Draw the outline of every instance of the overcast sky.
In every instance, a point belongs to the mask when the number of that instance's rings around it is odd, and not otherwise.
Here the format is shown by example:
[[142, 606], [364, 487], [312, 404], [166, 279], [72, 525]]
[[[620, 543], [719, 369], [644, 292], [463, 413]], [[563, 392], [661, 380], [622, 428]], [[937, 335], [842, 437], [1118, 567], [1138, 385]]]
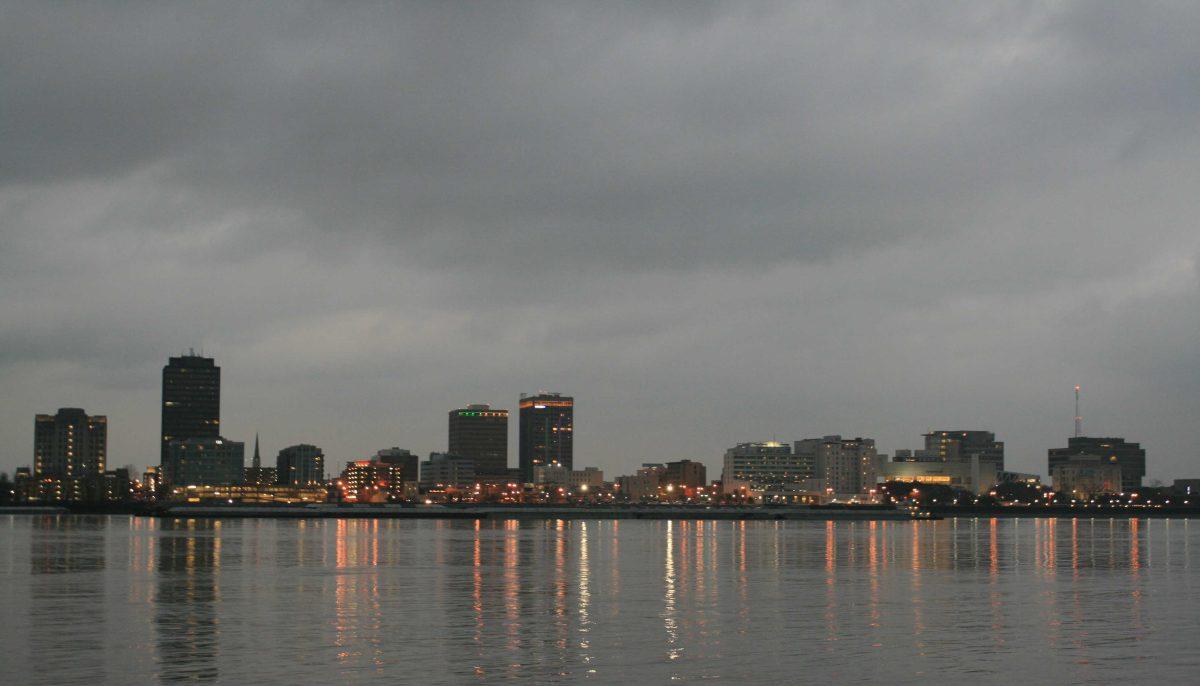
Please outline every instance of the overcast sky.
[[224, 435], [251, 443], [259, 430], [268, 460], [283, 446], [304, 441], [324, 447], [331, 470], [393, 444], [423, 453], [446, 449], [446, 411], [476, 401], [512, 410], [510, 464], [515, 466], [517, 395], [545, 388], [577, 397], [575, 466], [599, 465], [610, 478], [648, 460], [703, 459], [715, 479], [724, 449], [739, 442], [835, 434], [875, 437], [882, 451], [918, 447], [928, 429], [990, 429], [1008, 444], [1008, 468], [1046, 473], [1046, 448], [1063, 445], [1072, 430], [1074, 384], [1083, 384], [1085, 433], [1124, 436], [1148, 448], [1149, 478], [1200, 477], [1200, 5], [1191, 2], [801, 3], [411, 3], [399, 7], [337, 4], [11, 3], [0, 8], [0, 470], [31, 462], [34, 414], [72, 405], [108, 415], [111, 465], [157, 463], [161, 369], [170, 355], [200, 347], [222, 367]]

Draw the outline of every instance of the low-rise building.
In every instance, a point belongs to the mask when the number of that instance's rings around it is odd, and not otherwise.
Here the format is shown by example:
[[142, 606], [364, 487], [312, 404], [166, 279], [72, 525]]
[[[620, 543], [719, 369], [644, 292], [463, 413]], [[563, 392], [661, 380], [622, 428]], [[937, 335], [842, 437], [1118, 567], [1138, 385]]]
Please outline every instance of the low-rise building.
[[168, 496], [170, 500], [177, 502], [203, 503], [282, 504], [323, 503], [328, 500], [328, 491], [324, 485], [294, 486], [269, 485], [264, 486], [240, 484], [241, 485], [221, 485], [181, 486], [170, 489]]
[[663, 480], [668, 484], [678, 487], [695, 488], [707, 486], [707, 472], [706, 467], [703, 463], [687, 459], [666, 463], [662, 476]]
[[381, 462], [377, 460], [359, 460], [348, 462], [337, 483], [341, 499], [352, 502], [383, 502], [404, 497], [405, 493], [401, 466], [396, 464]]
[[616, 483], [618, 496], [623, 500], [634, 502], [645, 502], [657, 499], [662, 477], [665, 472], [665, 465], [660, 463], [644, 463], [634, 475], [626, 475], [617, 477]]
[[880, 475], [886, 481], [906, 481], [944, 485], [963, 490], [979, 495], [987, 493], [998, 481], [998, 474], [995, 461], [985, 460], [977, 456], [972, 456], [967, 459], [957, 459], [952, 461], [934, 460], [911, 460], [884, 462], [880, 463]]
[[590, 489], [600, 489], [604, 484], [603, 471], [595, 467], [590, 467], [580, 470], [573, 470], [557, 463], [553, 463], [546, 465], [535, 465], [533, 468], [534, 484], [561, 486], [576, 489], [585, 485]]
[[162, 465], [162, 479], [170, 488], [207, 485], [229, 485], [242, 484], [245, 478], [244, 465], [244, 443], [218, 437], [214, 438], [190, 438], [173, 440], [168, 443], [166, 460]]

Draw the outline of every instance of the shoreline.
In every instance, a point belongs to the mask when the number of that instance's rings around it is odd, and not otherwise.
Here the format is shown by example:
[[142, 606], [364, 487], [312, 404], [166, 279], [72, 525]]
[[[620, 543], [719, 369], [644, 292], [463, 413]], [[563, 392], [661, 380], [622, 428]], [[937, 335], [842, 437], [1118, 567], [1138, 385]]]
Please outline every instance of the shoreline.
[[1164, 507], [1160, 508], [1111, 506], [1098, 507], [1032, 506], [925, 508], [921, 514], [885, 506], [695, 507], [659, 505], [591, 506], [420, 505], [350, 505], [328, 504], [297, 506], [273, 505], [184, 505], [164, 506], [135, 504], [104, 506], [0, 506], [0, 515], [124, 515], [165, 518], [368, 519], [540, 519], [770, 521], [914, 521], [955, 518], [1156, 518], [1200, 518], [1200, 507]]

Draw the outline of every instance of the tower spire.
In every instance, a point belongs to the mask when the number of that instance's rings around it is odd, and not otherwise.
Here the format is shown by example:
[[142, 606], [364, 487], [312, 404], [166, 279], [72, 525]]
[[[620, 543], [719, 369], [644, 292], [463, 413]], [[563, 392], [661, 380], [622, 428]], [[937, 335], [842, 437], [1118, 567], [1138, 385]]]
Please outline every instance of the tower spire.
[[1080, 437], [1082, 434], [1081, 428], [1082, 422], [1082, 418], [1080, 414], [1080, 386], [1076, 385], [1074, 389], [1075, 393], [1075, 402], [1074, 433], [1075, 437]]
[[259, 469], [261, 466], [260, 454], [259, 449], [259, 435], [256, 431], [254, 452], [252, 460], [252, 465], [254, 469]]

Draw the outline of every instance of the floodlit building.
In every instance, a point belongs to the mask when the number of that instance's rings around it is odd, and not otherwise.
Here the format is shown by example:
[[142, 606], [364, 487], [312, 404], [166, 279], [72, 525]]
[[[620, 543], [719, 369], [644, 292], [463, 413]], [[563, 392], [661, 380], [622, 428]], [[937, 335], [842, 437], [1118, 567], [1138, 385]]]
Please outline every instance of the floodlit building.
[[338, 483], [343, 499], [358, 502], [384, 502], [391, 498], [404, 497], [404, 485], [403, 470], [400, 465], [371, 460], [359, 460], [348, 462], [339, 479]]
[[987, 493], [998, 480], [999, 473], [995, 471], [993, 462], [985, 462], [976, 456], [966, 460], [943, 461], [939, 460], [920, 460], [880, 462], [880, 477], [886, 481], [906, 481], [944, 485], [971, 492], [978, 495]]

